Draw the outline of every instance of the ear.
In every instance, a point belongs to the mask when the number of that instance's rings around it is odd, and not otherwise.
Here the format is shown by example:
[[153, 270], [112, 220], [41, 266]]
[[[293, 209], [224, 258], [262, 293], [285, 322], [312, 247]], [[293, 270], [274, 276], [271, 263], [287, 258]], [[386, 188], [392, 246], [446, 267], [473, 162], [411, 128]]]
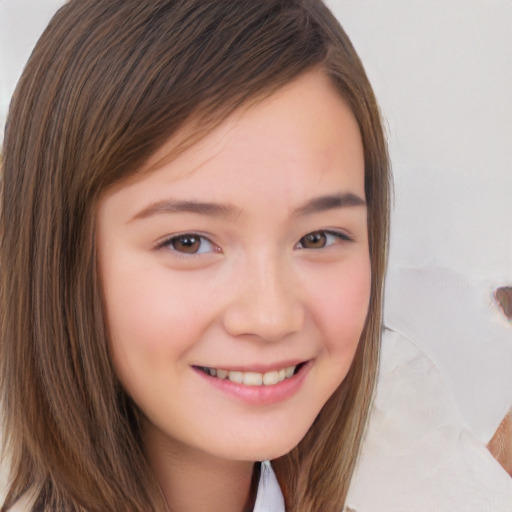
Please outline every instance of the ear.
[[512, 286], [501, 287], [496, 289], [494, 295], [496, 301], [502, 310], [505, 316], [510, 320], [512, 320]]

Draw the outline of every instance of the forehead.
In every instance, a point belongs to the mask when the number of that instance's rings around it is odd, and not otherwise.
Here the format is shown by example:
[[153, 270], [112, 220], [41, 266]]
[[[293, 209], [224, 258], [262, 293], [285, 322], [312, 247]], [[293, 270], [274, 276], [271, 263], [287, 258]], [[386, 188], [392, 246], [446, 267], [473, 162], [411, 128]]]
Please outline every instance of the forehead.
[[158, 168], [157, 164], [174, 151], [180, 134], [170, 139], [148, 162], [128, 185], [119, 188], [135, 207], [148, 200], [166, 199], [168, 195], [186, 196], [190, 200], [207, 198], [212, 201], [227, 201], [245, 204], [258, 195], [261, 205], [290, 207], [314, 194], [323, 194], [332, 192], [357, 194], [364, 199], [364, 159], [361, 139], [357, 122], [340, 95], [323, 72], [315, 70], [300, 77], [259, 102], [240, 108], [204, 137], [176, 157]]

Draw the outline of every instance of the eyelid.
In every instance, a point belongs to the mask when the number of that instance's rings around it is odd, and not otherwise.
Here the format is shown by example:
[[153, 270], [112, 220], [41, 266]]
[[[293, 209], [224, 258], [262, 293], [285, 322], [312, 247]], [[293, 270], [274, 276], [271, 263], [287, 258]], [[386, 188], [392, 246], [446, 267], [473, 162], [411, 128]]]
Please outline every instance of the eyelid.
[[341, 230], [331, 230], [328, 229], [324, 230], [319, 230], [327, 234], [333, 235], [334, 236], [344, 241], [350, 242], [355, 240], [354, 239], [354, 238], [345, 231]]

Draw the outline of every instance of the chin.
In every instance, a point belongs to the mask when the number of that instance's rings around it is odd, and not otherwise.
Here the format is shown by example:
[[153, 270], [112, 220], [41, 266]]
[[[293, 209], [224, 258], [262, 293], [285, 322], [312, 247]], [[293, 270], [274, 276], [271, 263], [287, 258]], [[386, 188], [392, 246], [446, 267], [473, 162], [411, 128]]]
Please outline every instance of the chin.
[[226, 451], [222, 454], [223, 458], [234, 460], [245, 460], [254, 461], [273, 460], [285, 455], [295, 448], [303, 438], [307, 432], [307, 428], [304, 432], [293, 433], [285, 430], [280, 436], [264, 436], [259, 440], [254, 438], [250, 440], [246, 439], [242, 440], [235, 444], [231, 441], [226, 447]]

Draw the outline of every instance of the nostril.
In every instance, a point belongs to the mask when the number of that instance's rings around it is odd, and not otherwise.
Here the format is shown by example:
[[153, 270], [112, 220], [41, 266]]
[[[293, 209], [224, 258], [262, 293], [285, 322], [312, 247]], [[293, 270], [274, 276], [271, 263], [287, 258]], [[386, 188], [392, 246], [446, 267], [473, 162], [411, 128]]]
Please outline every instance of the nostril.
[[512, 287], [501, 287], [496, 289], [494, 295], [496, 301], [502, 310], [505, 316], [510, 320], [512, 320]]

